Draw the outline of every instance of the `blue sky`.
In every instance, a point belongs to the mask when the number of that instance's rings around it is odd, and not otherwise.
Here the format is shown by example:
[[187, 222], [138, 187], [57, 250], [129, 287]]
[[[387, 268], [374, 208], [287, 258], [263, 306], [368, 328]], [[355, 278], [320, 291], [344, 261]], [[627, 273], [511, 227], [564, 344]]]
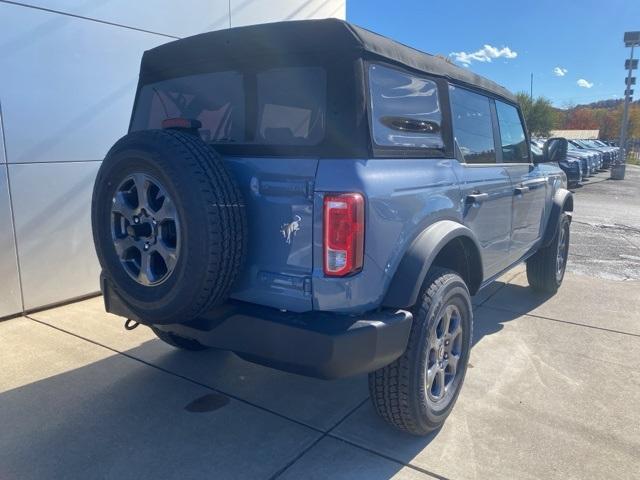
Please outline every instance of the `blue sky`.
[[[624, 61], [629, 55], [629, 49], [623, 46], [623, 31], [640, 30], [640, 0], [559, 0], [525, 1], [491, 0], [487, 1], [371, 0], [347, 0], [347, 20], [354, 23], [429, 53], [448, 55], [457, 51], [457, 58], [467, 62], [471, 70], [503, 85], [513, 92], [529, 91], [530, 73], [534, 73], [534, 96], [544, 95], [559, 107], [605, 99], [622, 98], [624, 91]], [[555, 67], [561, 68], [564, 75], [554, 73]], [[640, 56], [637, 48], [635, 58]]]

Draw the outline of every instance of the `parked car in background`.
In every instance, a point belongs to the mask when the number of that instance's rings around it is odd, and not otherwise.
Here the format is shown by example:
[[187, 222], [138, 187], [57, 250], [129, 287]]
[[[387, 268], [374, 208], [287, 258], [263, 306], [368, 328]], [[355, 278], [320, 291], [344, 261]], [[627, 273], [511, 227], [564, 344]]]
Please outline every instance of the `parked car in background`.
[[[566, 156], [558, 161], [558, 164], [565, 174], [567, 178], [568, 187], [575, 187], [579, 185], [582, 180], [582, 169], [580, 160], [567, 154]], [[539, 147], [539, 142], [532, 141], [530, 147], [534, 161], [542, 162], [544, 155], [543, 148]]]
[[601, 146], [597, 146], [593, 144], [591, 140], [580, 139], [575, 141], [581, 146], [589, 150], [595, 151], [597, 154], [597, 170], [603, 169], [605, 164], [609, 162], [609, 153], [604, 150]]
[[581, 163], [582, 177], [587, 178], [593, 175], [595, 171], [595, 164], [596, 154], [576, 147], [569, 142], [567, 154], [573, 158], [579, 159]]
[[595, 174], [599, 169], [599, 164], [601, 163], [602, 153], [595, 149], [589, 147], [585, 145], [581, 144], [579, 140], [569, 140], [569, 144], [568, 148], [571, 152], [576, 151], [582, 152], [587, 154], [587, 156], [589, 167], [589, 176]]
[[598, 148], [604, 151], [605, 153], [603, 168], [608, 168], [617, 161], [619, 154], [619, 148], [611, 146], [599, 140], [591, 140], [586, 142], [596, 148]]
[[564, 171], [567, 177], [568, 187], [575, 187], [579, 185], [582, 181], [582, 167], [580, 159], [572, 156], [567, 152], [567, 155], [564, 160], [560, 161], [559, 164], [560, 168]]

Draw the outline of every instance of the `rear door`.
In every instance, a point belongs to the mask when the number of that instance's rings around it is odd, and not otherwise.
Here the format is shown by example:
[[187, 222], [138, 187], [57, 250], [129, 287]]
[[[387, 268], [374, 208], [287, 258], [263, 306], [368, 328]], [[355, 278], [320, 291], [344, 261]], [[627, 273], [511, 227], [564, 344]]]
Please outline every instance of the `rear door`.
[[449, 91], [457, 159], [456, 174], [459, 180], [463, 201], [463, 221], [475, 234], [480, 244], [485, 279], [492, 277], [509, 265], [508, 257], [510, 241], [512, 197], [511, 181], [505, 166], [498, 162], [498, 157], [496, 153], [498, 137], [493, 125], [492, 114], [493, 106], [490, 99], [486, 96], [451, 84]]
[[546, 201], [547, 179], [539, 165], [532, 163], [524, 126], [518, 111], [515, 107], [496, 99], [495, 103], [500, 135], [500, 146], [503, 163], [507, 169], [513, 186], [512, 195], [513, 200], [511, 245], [509, 254], [511, 262], [515, 262], [537, 244], [543, 232], [543, 220], [545, 216]]

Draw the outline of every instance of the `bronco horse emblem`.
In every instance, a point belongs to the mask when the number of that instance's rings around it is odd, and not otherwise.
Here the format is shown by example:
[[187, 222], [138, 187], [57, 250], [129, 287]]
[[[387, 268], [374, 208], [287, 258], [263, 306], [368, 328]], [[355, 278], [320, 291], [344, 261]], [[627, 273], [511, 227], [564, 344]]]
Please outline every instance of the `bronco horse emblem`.
[[295, 215], [294, 220], [290, 223], [286, 223], [282, 224], [280, 231], [287, 244], [290, 244], [293, 236], [295, 238], [296, 232], [300, 230], [300, 226], [301, 218], [299, 215]]

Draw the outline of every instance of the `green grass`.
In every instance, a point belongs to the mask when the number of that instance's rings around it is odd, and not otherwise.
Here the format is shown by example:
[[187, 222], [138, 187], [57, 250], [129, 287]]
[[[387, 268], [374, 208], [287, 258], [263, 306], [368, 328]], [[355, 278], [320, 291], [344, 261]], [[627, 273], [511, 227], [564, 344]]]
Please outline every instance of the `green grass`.
[[627, 163], [630, 164], [635, 165], [639, 165], [640, 167], [640, 152], [635, 151], [637, 152], [631, 151], [627, 157]]

